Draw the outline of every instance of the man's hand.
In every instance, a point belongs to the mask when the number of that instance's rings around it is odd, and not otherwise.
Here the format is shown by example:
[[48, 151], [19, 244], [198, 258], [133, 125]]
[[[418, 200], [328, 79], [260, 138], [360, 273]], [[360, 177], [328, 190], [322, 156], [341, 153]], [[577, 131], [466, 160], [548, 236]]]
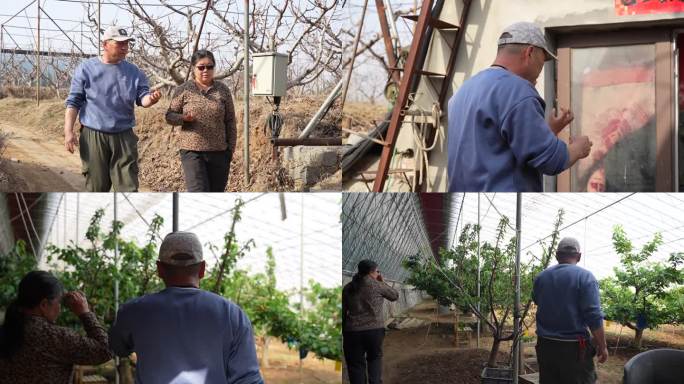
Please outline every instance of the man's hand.
[[150, 105], [154, 105], [155, 104], [161, 99], [162, 95], [160, 91], [159, 90], [155, 90], [151, 92], [149, 96], [150, 98]]
[[71, 153], [74, 153], [75, 149], [78, 145], [78, 140], [75, 135], [73, 131], [73, 128], [69, 130], [65, 130], [65, 149]]
[[568, 165], [566, 169], [572, 167], [578, 160], [586, 157], [590, 154], [592, 143], [587, 136], [580, 136], [578, 137], [571, 137], [567, 149], [568, 147], [569, 158]]
[[78, 147], [78, 140], [74, 132], [74, 126], [79, 110], [72, 107], [67, 107], [65, 113], [64, 134], [65, 132], [65, 149], [71, 153], [73, 153], [77, 145]]
[[380, 282], [383, 282], [384, 280], [381, 274], [379, 272], [376, 279], [376, 280]]
[[608, 357], [608, 351], [606, 346], [602, 346], [604, 347], [597, 347], [597, 361], [600, 363], [604, 363], [607, 361]]
[[551, 114], [548, 119], [548, 123], [553, 133], [557, 135], [569, 124], [574, 120], [574, 115], [569, 109], [561, 108], [560, 107], [561, 113], [557, 115], [557, 111], [554, 107]]
[[69, 309], [72, 312], [77, 316], [79, 316], [90, 311], [85, 295], [79, 291], [72, 291], [65, 294], [64, 299], [64, 303]]
[[158, 102], [161, 99], [162, 95], [160, 91], [159, 90], [155, 90], [153, 91], [152, 91], [144, 97], [143, 96], [142, 103], [141, 103], [143, 107], [147, 108], [152, 106]]

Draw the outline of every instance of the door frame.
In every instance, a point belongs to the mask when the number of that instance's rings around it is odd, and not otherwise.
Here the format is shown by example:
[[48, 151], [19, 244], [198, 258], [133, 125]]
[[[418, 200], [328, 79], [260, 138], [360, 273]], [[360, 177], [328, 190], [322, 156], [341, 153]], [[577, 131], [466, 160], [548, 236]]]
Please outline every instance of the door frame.
[[[677, 129], [675, 125], [674, 86], [674, 62], [675, 58], [673, 43], [674, 29], [670, 27], [662, 27], [658, 28], [650, 27], [608, 31], [588, 30], [557, 35], [557, 89], [558, 105], [566, 108], [570, 108], [571, 70], [571, 49], [578, 48], [603, 47], [642, 44], [655, 44], [655, 78], [656, 88], [655, 92], [656, 128], [656, 179], [655, 192], [671, 192], [677, 190], [675, 173], [677, 168], [675, 163]], [[571, 169], [567, 169], [557, 176], [556, 187], [558, 192], [570, 192]], [[568, 128], [559, 133], [559, 137], [569, 143], [570, 132]]]

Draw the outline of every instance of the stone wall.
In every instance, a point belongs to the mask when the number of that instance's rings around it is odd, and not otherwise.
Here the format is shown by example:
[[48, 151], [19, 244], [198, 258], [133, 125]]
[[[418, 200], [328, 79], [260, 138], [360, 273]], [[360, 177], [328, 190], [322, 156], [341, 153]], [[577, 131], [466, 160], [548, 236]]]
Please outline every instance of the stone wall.
[[[339, 170], [342, 152], [342, 146], [296, 146], [294, 147], [286, 147], [283, 152], [283, 165], [288, 171], [289, 176], [294, 180], [295, 190], [301, 190], [306, 191], [324, 179], [334, 174]], [[341, 189], [340, 185], [337, 190]]]

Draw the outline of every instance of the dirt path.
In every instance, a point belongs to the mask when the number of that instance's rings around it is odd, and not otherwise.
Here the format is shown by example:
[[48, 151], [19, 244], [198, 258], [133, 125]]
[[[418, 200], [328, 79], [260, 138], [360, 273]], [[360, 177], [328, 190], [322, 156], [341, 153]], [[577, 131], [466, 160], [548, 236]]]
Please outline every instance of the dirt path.
[[80, 172], [81, 162], [78, 154], [70, 154], [64, 148], [63, 143], [53, 138], [41, 133], [36, 129], [15, 126], [0, 122], [0, 130], [9, 134], [8, 146], [3, 154], [5, 161], [4, 167], [16, 181], [12, 185], [2, 186], [3, 191], [14, 192], [51, 192], [82, 191], [84, 187], [84, 178]]

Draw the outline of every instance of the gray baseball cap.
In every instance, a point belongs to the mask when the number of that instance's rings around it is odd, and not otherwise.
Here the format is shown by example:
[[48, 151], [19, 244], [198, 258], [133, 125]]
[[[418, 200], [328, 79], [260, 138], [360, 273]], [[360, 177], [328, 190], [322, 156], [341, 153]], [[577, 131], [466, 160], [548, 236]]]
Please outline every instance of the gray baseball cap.
[[122, 27], [116, 26], [109, 26], [104, 32], [103, 39], [104, 41], [108, 40], [123, 41], [135, 41], [135, 39], [129, 35], [126, 29]]
[[539, 27], [532, 23], [528, 22], [517, 22], [505, 28], [498, 40], [498, 45], [513, 44], [528, 44], [544, 49], [546, 56], [546, 60], [557, 59], [556, 55], [553, 54], [550, 49], [544, 35]]
[[158, 260], [163, 263], [178, 266], [187, 266], [196, 264], [203, 261], [202, 246], [197, 236], [191, 232], [178, 231], [167, 234], [164, 239], [160, 247]]
[[580, 246], [578, 241], [574, 238], [569, 237], [565, 237], [559, 242], [556, 253], [559, 254], [569, 254], [580, 253]]

